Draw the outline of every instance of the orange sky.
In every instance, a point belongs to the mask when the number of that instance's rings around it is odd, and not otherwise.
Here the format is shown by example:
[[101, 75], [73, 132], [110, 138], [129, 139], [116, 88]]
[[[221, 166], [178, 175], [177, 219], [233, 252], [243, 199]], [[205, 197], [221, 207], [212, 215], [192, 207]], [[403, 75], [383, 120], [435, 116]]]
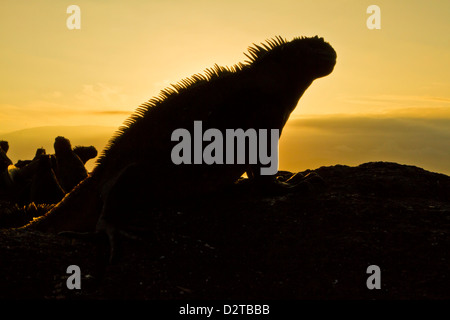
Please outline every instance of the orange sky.
[[[165, 87], [215, 64], [230, 65], [246, 60], [243, 53], [250, 44], [261, 42], [278, 34], [290, 40], [293, 36], [322, 36], [337, 50], [338, 58], [334, 72], [328, 77], [317, 80], [306, 92], [292, 116], [293, 120], [319, 116], [323, 118], [338, 114], [342, 116], [438, 119], [450, 119], [450, 93], [449, 70], [450, 44], [449, 1], [393, 1], [329, 0], [307, 1], [294, 0], [170, 1], [121, 1], [117, 0], [99, 1], [3, 0], [0, 6], [0, 38], [2, 45], [0, 60], [2, 75], [0, 79], [0, 133], [42, 126], [89, 125], [118, 127], [138, 105], [156, 95]], [[81, 8], [81, 30], [69, 30], [66, 25], [66, 8], [75, 3]], [[377, 4], [381, 10], [381, 30], [369, 30], [366, 25], [367, 16], [366, 9], [370, 4]], [[296, 131], [293, 124], [288, 123], [285, 136], [293, 136]]]

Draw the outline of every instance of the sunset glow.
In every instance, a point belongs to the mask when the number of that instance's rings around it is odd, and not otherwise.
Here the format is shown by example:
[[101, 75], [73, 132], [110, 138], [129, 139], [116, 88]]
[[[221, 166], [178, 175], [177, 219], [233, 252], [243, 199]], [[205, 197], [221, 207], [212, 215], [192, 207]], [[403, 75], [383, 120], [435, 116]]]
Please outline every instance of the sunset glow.
[[[289, 40], [296, 36], [321, 36], [335, 48], [338, 57], [336, 67], [331, 75], [315, 81], [304, 95], [283, 132], [280, 144], [280, 169], [302, 170], [322, 165], [345, 164], [354, 165], [367, 161], [384, 160], [416, 165], [449, 174], [450, 140], [450, 95], [449, 68], [450, 46], [449, 1], [375, 1], [381, 10], [381, 30], [368, 30], [366, 8], [373, 3], [359, 0], [337, 1], [326, 0], [314, 1], [285, 0], [275, 1], [138, 1], [95, 1], [79, 0], [75, 2], [42, 0], [32, 1], [2, 1], [0, 8], [1, 69], [0, 88], [0, 140], [10, 137], [10, 155], [14, 161], [21, 157], [31, 157], [37, 147], [44, 146], [51, 151], [52, 139], [40, 141], [24, 155], [19, 135], [10, 135], [15, 131], [48, 126], [94, 126], [111, 128], [111, 133], [142, 103], [156, 95], [167, 86], [216, 64], [229, 66], [244, 61], [247, 47], [278, 35]], [[77, 4], [81, 10], [81, 30], [71, 30], [66, 27], [67, 6]], [[105, 139], [95, 140], [93, 135], [91, 144], [104, 145]], [[73, 143], [89, 143], [87, 138], [81, 141], [69, 136]]]

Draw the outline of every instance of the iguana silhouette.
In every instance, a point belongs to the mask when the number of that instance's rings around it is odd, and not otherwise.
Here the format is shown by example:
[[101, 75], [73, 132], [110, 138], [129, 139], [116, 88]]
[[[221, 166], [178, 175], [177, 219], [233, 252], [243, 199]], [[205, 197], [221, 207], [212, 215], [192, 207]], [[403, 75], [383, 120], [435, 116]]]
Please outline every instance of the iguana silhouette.
[[98, 154], [97, 149], [93, 146], [76, 146], [73, 150], [73, 151], [80, 159], [83, 163], [84, 164], [91, 159], [95, 158]]
[[12, 163], [12, 162], [7, 155], [7, 151], [9, 150], [9, 143], [6, 141], [0, 140], [0, 197], [8, 193], [9, 184], [10, 184], [8, 173], [8, 167], [13, 164]]
[[61, 186], [65, 192], [69, 192], [78, 184], [88, 176], [88, 174], [83, 162], [79, 157], [72, 149], [70, 141], [64, 137], [59, 136], [55, 138], [54, 146], [56, 162], [56, 169], [55, 173], [58, 180]]
[[204, 129], [215, 128], [222, 130], [229, 128], [279, 129], [280, 133], [302, 95], [315, 79], [326, 76], [332, 72], [336, 62], [336, 52], [322, 37], [299, 37], [289, 41], [278, 36], [263, 43], [249, 47], [246, 61], [230, 67], [215, 66], [205, 70], [205, 74], [197, 74], [161, 91], [160, 95], [143, 104], [124, 122], [100, 156], [92, 173], [50, 211], [24, 227], [51, 232], [69, 231], [106, 233], [109, 237], [112, 256], [117, 233], [122, 228], [130, 212], [129, 205], [140, 199], [150, 201], [191, 196], [219, 189], [223, 186], [232, 184], [247, 171], [250, 177], [258, 178], [257, 171], [247, 165], [174, 165], [171, 160], [171, 150], [175, 143], [171, 141], [171, 133], [178, 128], [191, 128], [194, 120], [202, 120]]
[[0, 140], [0, 149], [4, 151], [3, 152], [6, 154], [7, 153], [9, 149], [9, 145], [8, 141]]

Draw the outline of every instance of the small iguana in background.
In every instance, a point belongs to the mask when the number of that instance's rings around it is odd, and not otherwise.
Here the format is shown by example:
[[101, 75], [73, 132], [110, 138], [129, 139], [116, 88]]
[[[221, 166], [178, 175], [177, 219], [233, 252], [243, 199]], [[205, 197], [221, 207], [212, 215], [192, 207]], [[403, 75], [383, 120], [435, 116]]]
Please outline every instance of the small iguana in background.
[[217, 128], [223, 132], [227, 129], [279, 129], [280, 134], [287, 120], [305, 91], [315, 79], [326, 76], [332, 72], [336, 62], [336, 51], [320, 37], [308, 38], [295, 38], [291, 41], [278, 37], [248, 48], [247, 61], [228, 67], [215, 66], [205, 70], [205, 74], [197, 74], [161, 91], [160, 95], [143, 104], [124, 122], [100, 156], [92, 173], [51, 210], [24, 227], [49, 232], [73, 231], [78, 232], [104, 232], [108, 235], [113, 255], [116, 236], [126, 222], [133, 204], [139, 201], [159, 202], [176, 198], [188, 197], [217, 190], [224, 186], [232, 184], [245, 173], [259, 181], [268, 180], [272, 183], [276, 183], [275, 179], [258, 179], [258, 165], [228, 165], [224, 164], [202, 165], [186, 164], [176, 165], [171, 162], [171, 151], [175, 143], [170, 140], [173, 130], [180, 128], [191, 129], [195, 120], [202, 121], [204, 129]]
[[58, 180], [61, 186], [65, 192], [69, 192], [77, 185], [89, 175], [85, 167], [83, 162], [80, 158], [72, 149], [70, 141], [64, 137], [59, 136], [55, 138], [54, 146], [56, 162], [56, 168], [55, 173]]

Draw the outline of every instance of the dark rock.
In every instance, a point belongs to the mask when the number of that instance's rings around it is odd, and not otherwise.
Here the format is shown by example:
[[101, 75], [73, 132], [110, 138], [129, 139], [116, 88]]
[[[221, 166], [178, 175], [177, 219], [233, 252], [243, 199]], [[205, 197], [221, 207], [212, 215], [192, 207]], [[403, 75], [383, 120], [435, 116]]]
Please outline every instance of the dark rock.
[[[450, 177], [415, 167], [377, 161], [354, 167], [343, 166], [323, 167], [303, 174], [315, 172], [327, 183], [324, 188], [286, 194], [279, 196], [263, 196], [238, 185], [239, 193], [233, 189], [212, 196], [181, 203], [168, 203], [140, 208], [128, 230], [137, 240], [123, 238], [120, 246], [119, 261], [111, 266], [108, 262], [108, 242], [66, 238], [32, 231], [5, 229], [0, 232], [0, 298], [133, 299], [449, 299], [450, 277]], [[68, 290], [66, 286], [66, 268], [73, 264], [78, 265], [82, 273], [82, 290]], [[381, 289], [370, 290], [366, 287], [367, 269], [372, 264], [381, 268]], [[280, 179], [288, 179], [291, 173], [282, 171]]]

